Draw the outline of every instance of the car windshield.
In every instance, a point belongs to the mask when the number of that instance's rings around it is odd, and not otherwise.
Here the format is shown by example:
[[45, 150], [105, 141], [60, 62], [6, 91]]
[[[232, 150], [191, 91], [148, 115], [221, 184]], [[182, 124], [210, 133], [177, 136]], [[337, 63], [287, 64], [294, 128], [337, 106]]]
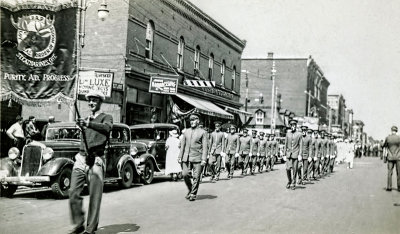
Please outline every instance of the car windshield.
[[59, 140], [79, 140], [80, 138], [80, 130], [77, 128], [65, 127], [61, 127], [59, 128], [51, 128], [47, 129], [46, 136], [46, 141]]
[[144, 128], [140, 129], [132, 129], [131, 132], [131, 138], [132, 140], [141, 139], [150, 139], [154, 140], [155, 138], [156, 133], [154, 132], [156, 131], [155, 129], [147, 128]]

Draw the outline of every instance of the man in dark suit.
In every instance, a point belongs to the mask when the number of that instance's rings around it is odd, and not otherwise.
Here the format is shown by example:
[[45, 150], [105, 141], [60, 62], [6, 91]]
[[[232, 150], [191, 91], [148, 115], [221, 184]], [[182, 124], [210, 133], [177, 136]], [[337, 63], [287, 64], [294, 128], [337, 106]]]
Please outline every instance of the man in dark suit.
[[289, 121], [290, 127], [291, 125], [291, 130], [287, 132], [285, 140], [285, 153], [284, 160], [286, 160], [286, 168], [288, 180], [286, 187], [288, 189], [290, 188], [294, 190], [296, 185], [297, 169], [299, 160], [302, 160], [302, 138], [303, 138], [301, 133], [297, 131], [297, 121], [293, 119]]
[[229, 129], [230, 129], [230, 133], [227, 136], [223, 145], [223, 147], [221, 155], [226, 157], [225, 158], [225, 162], [228, 173], [228, 179], [232, 179], [233, 178], [235, 159], [237, 157], [239, 157], [239, 146], [240, 142], [239, 141], [239, 137], [236, 133], [236, 127], [232, 124]]
[[249, 159], [250, 147], [251, 138], [248, 134], [248, 129], [243, 129], [243, 134], [239, 139], [240, 144], [239, 149], [239, 166], [242, 171], [241, 175], [245, 175], [246, 173], [246, 161], [247, 163]]
[[320, 162], [321, 166], [320, 173], [320, 177], [323, 177], [325, 174], [325, 169], [327, 161], [326, 161], [328, 146], [328, 142], [327, 137], [328, 133], [324, 131], [321, 133], [320, 144], [320, 151], [319, 149], [321, 160]]
[[[206, 163], [208, 151], [208, 141], [207, 132], [203, 129], [199, 127], [199, 114], [194, 113], [190, 115], [190, 128], [186, 129], [183, 135], [181, 142], [180, 154], [179, 155], [178, 160], [182, 165], [183, 172], [182, 173], [186, 185], [189, 191], [185, 197], [191, 201], [195, 201], [196, 199], [201, 177], [202, 168]], [[193, 184], [190, 178], [189, 173], [193, 168]]]
[[391, 129], [391, 135], [387, 136], [383, 145], [384, 149], [384, 162], [386, 162], [387, 160], [388, 168], [387, 186], [386, 188], [387, 192], [392, 190], [392, 176], [394, 167], [396, 167], [397, 177], [397, 189], [400, 193], [400, 136], [397, 135], [398, 130], [397, 126], [393, 126]]
[[316, 163], [317, 157], [317, 143], [316, 136], [318, 131], [316, 130], [308, 129], [307, 132], [311, 137], [310, 150], [309, 157], [308, 159], [309, 165], [307, 173], [307, 181], [310, 182], [311, 174], [313, 174], [311, 178], [315, 178], [314, 171], [315, 161]]
[[301, 172], [300, 168], [298, 173], [299, 175], [299, 184], [305, 185], [305, 182], [303, 181], [307, 180], [307, 176], [309, 160], [311, 144], [311, 136], [307, 134], [308, 127], [306, 126], [302, 126], [301, 128], [303, 137], [302, 142], [302, 159], [301, 161], [303, 170]]
[[210, 144], [209, 151], [210, 159], [209, 159], [211, 166], [210, 165], [212, 175], [211, 179], [212, 183], [219, 180], [222, 158], [221, 160], [221, 154], [223, 146], [224, 140], [224, 134], [221, 130], [221, 122], [217, 121], [215, 123], [214, 121], [215, 129], [212, 133], [211, 133], [209, 146]]

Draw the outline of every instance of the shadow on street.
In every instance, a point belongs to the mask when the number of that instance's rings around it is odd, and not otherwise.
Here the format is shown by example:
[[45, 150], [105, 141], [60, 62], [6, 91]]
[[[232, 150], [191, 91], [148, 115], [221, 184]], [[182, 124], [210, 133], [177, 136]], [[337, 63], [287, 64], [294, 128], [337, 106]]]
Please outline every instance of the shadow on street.
[[112, 224], [114, 225], [110, 225], [99, 228], [96, 232], [98, 234], [113, 234], [129, 232], [135, 232], [139, 230], [140, 228], [141, 227], [136, 224]]

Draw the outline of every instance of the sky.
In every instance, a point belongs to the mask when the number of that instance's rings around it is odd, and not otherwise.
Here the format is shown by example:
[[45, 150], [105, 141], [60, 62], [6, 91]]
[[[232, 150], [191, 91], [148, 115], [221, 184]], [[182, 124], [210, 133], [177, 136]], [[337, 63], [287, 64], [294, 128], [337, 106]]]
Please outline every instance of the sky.
[[375, 139], [384, 139], [390, 132], [391, 125], [400, 126], [400, 0], [244, 0], [189, 0], [239, 38], [248, 41], [241, 58], [265, 58], [268, 52], [273, 52], [275, 58], [307, 58], [310, 54], [322, 70], [330, 83], [327, 94], [342, 94], [346, 100], [346, 106], [354, 110], [354, 119], [362, 120], [365, 124], [364, 131]]

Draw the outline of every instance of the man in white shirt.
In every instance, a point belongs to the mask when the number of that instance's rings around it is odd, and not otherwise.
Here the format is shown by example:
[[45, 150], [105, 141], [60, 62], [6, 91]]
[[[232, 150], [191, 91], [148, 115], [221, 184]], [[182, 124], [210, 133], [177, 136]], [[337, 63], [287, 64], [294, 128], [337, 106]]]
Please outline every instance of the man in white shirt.
[[20, 151], [21, 153], [25, 142], [25, 137], [24, 132], [22, 127], [23, 119], [19, 114], [16, 118], [16, 122], [8, 129], [6, 133], [13, 142], [13, 146], [18, 148]]

